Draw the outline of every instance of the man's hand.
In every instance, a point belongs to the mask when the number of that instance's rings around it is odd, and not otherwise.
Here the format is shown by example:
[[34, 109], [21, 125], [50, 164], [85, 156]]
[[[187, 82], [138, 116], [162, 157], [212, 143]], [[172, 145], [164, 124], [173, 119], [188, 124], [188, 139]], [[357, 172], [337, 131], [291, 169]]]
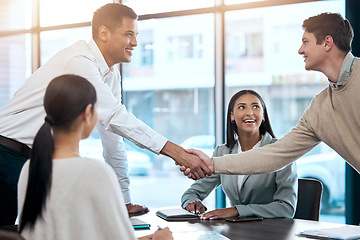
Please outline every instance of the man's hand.
[[[186, 152], [196, 155], [203, 161], [204, 161], [209, 168], [212, 173], [214, 173], [215, 168], [214, 164], [214, 160], [201, 151], [200, 150], [192, 149], [185, 149]], [[189, 178], [195, 179], [196, 180], [192, 174], [191, 169], [186, 167], [187, 166], [180, 166], [180, 171], [184, 173], [183, 174]]]
[[203, 202], [198, 201], [195, 201], [188, 203], [186, 207], [185, 207], [187, 211], [192, 212], [190, 213], [200, 214], [204, 213], [206, 211], [206, 207], [201, 203]]
[[211, 211], [210, 211], [206, 213], [201, 216], [201, 219], [220, 219], [225, 218], [238, 216], [239, 214], [236, 208], [235, 207], [231, 207], [229, 208], [218, 209]]
[[126, 203], [127, 210], [129, 215], [139, 215], [144, 214], [150, 211], [149, 210], [146, 206], [136, 204], [128, 203], [127, 205]]
[[161, 152], [163, 154], [170, 157], [175, 160], [176, 164], [188, 168], [192, 179], [197, 179], [204, 178], [207, 174], [209, 177], [212, 173], [211, 169], [209, 168], [207, 164], [203, 161], [196, 155], [186, 151], [181, 147], [169, 141], [168, 141], [163, 148]]

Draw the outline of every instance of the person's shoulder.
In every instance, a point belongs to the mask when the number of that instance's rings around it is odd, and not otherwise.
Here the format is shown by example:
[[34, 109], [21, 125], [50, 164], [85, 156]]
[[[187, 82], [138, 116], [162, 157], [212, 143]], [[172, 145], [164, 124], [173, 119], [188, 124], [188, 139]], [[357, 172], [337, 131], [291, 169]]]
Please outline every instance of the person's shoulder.
[[275, 143], [278, 139], [273, 137], [267, 132], [266, 131], [262, 138], [260, 145], [260, 147], [270, 144]]
[[110, 179], [112, 180], [116, 178], [115, 172], [114, 171], [109, 164], [102, 160], [89, 158], [82, 158], [83, 163], [86, 165], [86, 170], [93, 173], [94, 177], [107, 178], [106, 182], [107, 181]]
[[95, 57], [91, 50], [91, 42], [87, 43], [87, 42], [83, 40], [80, 40], [76, 42], [70, 47], [74, 53], [74, 56], [85, 57], [93, 60]]
[[70, 46], [69, 48], [75, 49], [79, 51], [84, 50], [88, 50], [89, 48], [88, 43], [84, 40], [79, 40], [77, 41]]
[[87, 48], [88, 50], [89, 48], [84, 40], [79, 40], [64, 48], [58, 52], [55, 56], [59, 55], [63, 56], [64, 55], [76, 55], [80, 52], [86, 52]]
[[231, 149], [224, 144], [220, 144], [222, 145], [215, 146], [217, 147], [215, 148], [213, 156], [215, 157], [217, 156], [221, 156], [225, 154], [229, 154], [231, 153]]
[[218, 149], [218, 150], [223, 149], [230, 149], [225, 145], [227, 144], [219, 144], [221, 145], [217, 145], [215, 149], [215, 150]]
[[76, 159], [78, 160], [77, 161], [81, 162], [82, 164], [86, 164], [87, 168], [97, 170], [95, 169], [100, 169], [107, 170], [112, 168], [106, 163], [102, 160], [90, 158], [84, 157], [80, 157]]
[[324, 101], [326, 101], [330, 95], [330, 91], [332, 91], [332, 86], [331, 88], [330, 83], [328, 83], [327, 87], [326, 87], [316, 94], [311, 101], [310, 104], [311, 107], [318, 104], [322, 105]]

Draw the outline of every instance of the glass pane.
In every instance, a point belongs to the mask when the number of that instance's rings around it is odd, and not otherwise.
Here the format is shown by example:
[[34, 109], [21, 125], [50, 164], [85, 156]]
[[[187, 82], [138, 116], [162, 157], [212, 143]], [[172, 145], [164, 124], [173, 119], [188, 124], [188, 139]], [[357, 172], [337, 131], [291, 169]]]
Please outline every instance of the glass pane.
[[155, 0], [151, 1], [147, 0], [124, 0], [123, 3], [128, 6], [134, 9], [135, 11], [138, 15], [164, 12], [173, 11], [193, 9], [199, 8], [210, 7], [214, 6], [214, 0], [195, 0], [197, 1], [189, 0], [176, 1], [162, 0]]
[[1, 11], [0, 20], [0, 31], [5, 30], [14, 30], [27, 28], [28, 30], [31, 26], [31, 1], [25, 0], [0, 0], [0, 13]]
[[40, 0], [40, 24], [42, 27], [83, 22], [91, 22], [93, 14], [98, 8], [107, 3], [112, 2], [111, 0], [64, 0], [60, 1], [52, 0]]
[[70, 29], [57, 30], [41, 32], [40, 36], [41, 42], [41, 64], [43, 64], [47, 61], [54, 55], [61, 50], [73, 44], [79, 40], [85, 40], [87, 43], [91, 39], [92, 35], [91, 34], [91, 27], [74, 28]]
[[224, 1], [226, 5], [236, 4], [245, 3], [255, 2], [270, 1], [268, 0], [224, 0]]
[[19, 35], [7, 37], [0, 37], [0, 73], [0, 108], [4, 106], [8, 100], [12, 97], [17, 89], [23, 84], [26, 79], [31, 73], [31, 62], [30, 47], [31, 42], [30, 34], [24, 35]]
[[[212, 154], [214, 146], [214, 95], [214, 27], [208, 22], [215, 22], [212, 14], [200, 15], [143, 21], [139, 21], [139, 30], [138, 45], [133, 53], [132, 63], [123, 64], [123, 79], [124, 103], [129, 111], [168, 139], [187, 148], [194, 147], [202, 149]], [[131, 175], [131, 188], [132, 200], [137, 203], [145, 204], [150, 207], [160, 207], [165, 205], [179, 205], [181, 196], [193, 181], [182, 175], [172, 160], [163, 156], [159, 156], [138, 148], [126, 141], [133, 149], [149, 156], [153, 165], [147, 172], [146, 176]], [[214, 197], [208, 197], [209, 201], [213, 201]]]
[[[265, 100], [269, 113], [271, 122], [275, 135], [279, 138], [296, 126], [301, 116], [313, 97], [328, 85], [327, 78], [322, 73], [304, 70], [303, 58], [298, 53], [301, 43], [303, 31], [301, 25], [306, 18], [326, 11], [331, 12], [339, 12], [344, 15], [346, 4], [342, 1], [324, 1], [255, 9], [227, 12], [226, 18], [226, 105], [234, 93], [242, 89], [252, 89], [258, 92]], [[345, 222], [344, 215], [344, 177], [345, 161], [327, 146], [322, 143], [297, 162], [299, 177], [309, 177], [321, 180], [324, 186], [323, 201], [320, 220], [334, 222]]]

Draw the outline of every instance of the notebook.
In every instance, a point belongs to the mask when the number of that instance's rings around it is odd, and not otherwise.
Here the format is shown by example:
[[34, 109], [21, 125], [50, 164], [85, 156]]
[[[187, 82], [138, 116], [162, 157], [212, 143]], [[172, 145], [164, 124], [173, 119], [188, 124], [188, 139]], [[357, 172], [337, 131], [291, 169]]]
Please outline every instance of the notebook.
[[180, 207], [176, 208], [172, 208], [160, 210], [156, 212], [156, 215], [168, 221], [177, 221], [186, 220], [199, 219], [199, 214], [194, 214]]
[[360, 237], [360, 227], [358, 226], [346, 225], [346, 226], [334, 228], [318, 229], [314, 229], [303, 231], [297, 234], [299, 236], [310, 238], [319, 239], [327, 239], [346, 240], [359, 239]]
[[209, 231], [211, 230], [208, 231], [197, 231], [173, 232], [173, 238], [175, 239], [184, 240], [182, 239], [191, 240], [231, 240], [215, 230]]

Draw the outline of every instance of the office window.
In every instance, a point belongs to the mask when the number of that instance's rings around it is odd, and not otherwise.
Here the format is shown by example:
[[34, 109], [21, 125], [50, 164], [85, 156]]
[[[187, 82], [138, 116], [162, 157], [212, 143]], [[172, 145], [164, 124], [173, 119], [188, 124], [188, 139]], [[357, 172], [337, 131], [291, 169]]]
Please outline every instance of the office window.
[[[327, 11], [344, 13], [344, 1], [327, 1], [325, 2], [315, 2], [236, 11], [230, 11], [225, 14], [226, 38], [226, 76], [225, 80], [226, 86], [226, 105], [233, 94], [242, 89], [254, 89], [263, 97], [268, 109], [270, 119], [275, 135], [280, 138], [298, 124], [299, 119], [313, 97], [328, 85], [327, 78], [321, 73], [304, 70], [303, 57], [298, 54], [298, 49], [300, 48], [303, 31], [301, 27], [302, 21], [311, 16]], [[320, 220], [344, 222], [344, 215], [345, 161], [323, 143], [297, 161], [298, 173], [299, 177], [316, 178], [323, 182], [324, 187]]]
[[0, 0], [0, 31], [24, 29], [24, 28], [29, 29], [31, 26], [31, 1], [25, 0]]
[[[253, 88], [263, 96], [268, 108], [272, 125], [277, 137], [281, 137], [297, 124], [298, 119], [313, 97], [327, 85], [327, 78], [320, 73], [305, 71], [302, 57], [296, 53], [301, 43], [302, 21], [309, 16], [325, 11], [339, 12], [344, 15], [345, 0], [318, 1], [263, 8], [261, 3], [275, 5], [284, 1], [232, 0], [219, 1], [209, 0], [194, 1], [142, 0], [126, 0], [120, 1], [134, 8], [139, 17], [139, 31], [138, 44], [133, 53], [132, 63], [122, 64], [123, 90], [123, 101], [129, 111], [170, 140], [186, 148], [198, 148], [211, 156], [215, 146], [215, 138], [218, 142], [221, 136], [214, 136], [218, 129], [223, 127], [214, 120], [220, 118], [215, 114], [215, 94], [225, 92], [225, 108], [233, 93], [244, 88]], [[1, 51], [0, 62], [0, 108], [6, 103], [31, 73], [60, 50], [80, 40], [90, 41], [91, 35], [90, 21], [95, 10], [111, 0], [70, 1], [38, 0], [0, 0], [0, 45]], [[131, 182], [131, 194], [133, 202], [153, 207], [179, 204], [181, 195], [193, 181], [186, 178], [179, 172], [171, 159], [153, 154], [126, 141]], [[324, 144], [320, 145], [298, 162], [300, 176], [310, 177], [315, 172], [328, 176], [323, 182], [326, 187], [323, 196], [325, 203], [321, 219], [332, 222], [343, 222], [344, 208], [344, 161]], [[215, 61], [215, 52], [222, 51], [213, 40], [223, 37], [215, 35], [218, 19], [214, 19], [215, 14], [225, 14], [225, 66], [216, 66], [222, 61]], [[96, 130], [89, 140], [81, 142], [81, 153], [96, 158], [102, 158], [102, 146]], [[204, 203], [211, 209], [215, 207], [215, 197], [211, 194]], [[215, 69], [226, 72], [223, 80], [214, 75]], [[37, 13], [37, 3], [40, 7], [39, 16], [31, 16]], [[39, 17], [40, 23], [31, 21]], [[252, 9], [242, 9], [248, 5]]]
[[0, 80], [0, 108], [4, 106], [8, 100], [12, 97], [18, 88], [22, 85], [25, 80], [31, 73], [31, 67], [30, 44], [30, 34], [22, 34], [18, 35], [5, 37], [0, 38]]
[[40, 0], [40, 24], [42, 27], [59, 25], [66, 24], [85, 22], [91, 22], [92, 17], [95, 10], [103, 5], [104, 5], [113, 1], [107, 0], [75, 0], [77, 1], [69, 0], [64, 0], [60, 1], [52, 0]]
[[[264, 72], [264, 49], [263, 27], [264, 29], [262, 18], [254, 16], [249, 16], [246, 18], [239, 18], [235, 15], [233, 15], [235, 19], [229, 20], [225, 23], [228, 30], [226, 34], [226, 67], [227, 73], [246, 72]], [[231, 18], [228, 13], [227, 17]]]
[[225, 4], [229, 5], [234, 4], [248, 3], [257, 2], [266, 1], [270, 1], [268, 0], [224, 0]]
[[154, 64], [153, 63], [153, 44], [152, 42], [148, 42], [143, 44], [141, 50], [142, 56], [141, 61], [143, 66], [150, 65]]
[[176, 36], [172, 36], [168, 37], [168, 59], [170, 60], [183, 59], [200, 58], [203, 56], [202, 41], [202, 36], [198, 34], [194, 34], [196, 35]]
[[214, 0], [202, 0], [198, 1], [188, 0], [177, 1], [159, 0], [147, 1], [149, 0], [123, 0], [122, 3], [127, 5], [133, 8], [137, 14], [141, 15], [144, 14], [149, 14], [173, 11], [185, 10], [192, 9], [210, 7], [214, 6]]
[[88, 42], [92, 38], [91, 31], [91, 27], [74, 28], [57, 30], [55, 30], [42, 32], [40, 36], [41, 52], [41, 65], [45, 63], [53, 56], [58, 52], [63, 49], [70, 46], [76, 42], [82, 40]]
[[[123, 79], [124, 103], [129, 111], [171, 141], [188, 148], [194, 147], [214, 149], [214, 105], [213, 101], [214, 81], [213, 69], [214, 53], [214, 31], [212, 26], [206, 23], [214, 21], [212, 13], [199, 15], [152, 20], [139, 22], [139, 32], [138, 45], [134, 52], [132, 62], [128, 64], [123, 64]], [[131, 176], [131, 186], [132, 200], [153, 207], [179, 205], [182, 193], [188, 188], [193, 181], [188, 179], [180, 173], [173, 160], [163, 156], [159, 156], [137, 148], [126, 140], [126, 144], [149, 156], [152, 163], [147, 171], [136, 174], [136, 168], [129, 158], [129, 165]], [[148, 42], [152, 42], [153, 64], [145, 66], [141, 65], [141, 54], [140, 50], [147, 46]], [[203, 141], [208, 135], [213, 140], [209, 143]], [[143, 182], [152, 183], [150, 185]], [[208, 200], [212, 201], [213, 197]]]

